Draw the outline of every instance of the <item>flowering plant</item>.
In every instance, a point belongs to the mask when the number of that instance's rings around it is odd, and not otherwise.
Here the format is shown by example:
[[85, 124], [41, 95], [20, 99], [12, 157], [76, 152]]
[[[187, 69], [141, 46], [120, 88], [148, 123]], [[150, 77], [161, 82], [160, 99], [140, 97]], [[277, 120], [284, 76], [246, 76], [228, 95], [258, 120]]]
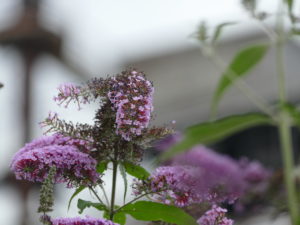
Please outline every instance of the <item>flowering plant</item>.
[[[93, 125], [68, 122], [59, 118], [56, 113], [52, 113], [40, 124], [47, 129], [46, 134], [53, 133], [35, 140], [27, 144], [16, 153], [11, 162], [11, 167], [17, 178], [42, 183], [38, 212], [42, 213], [41, 220], [44, 224], [51, 224], [55, 225], [68, 224], [126, 224], [126, 215], [130, 215], [136, 219], [150, 221], [161, 221], [179, 224], [197, 224], [195, 219], [178, 207], [151, 201], [137, 201], [142, 197], [152, 194], [156, 194], [167, 190], [163, 189], [150, 189], [141, 193], [136, 193], [135, 199], [125, 203], [127, 188], [127, 173], [141, 181], [148, 181], [150, 174], [138, 164], [142, 159], [144, 150], [152, 141], [171, 133], [173, 129], [166, 127], [148, 127], [153, 109], [152, 103], [153, 87], [151, 82], [146, 79], [144, 73], [131, 69], [112, 77], [94, 79], [81, 86], [70, 84], [63, 84], [58, 89], [58, 95], [53, 98], [57, 103], [66, 107], [72, 102], [76, 103], [79, 109], [85, 104], [98, 100], [100, 104], [95, 116]], [[89, 206], [103, 212], [104, 219], [98, 219], [89, 217], [83, 218], [51, 218], [49, 214], [53, 205], [53, 186], [57, 183], [65, 183], [68, 188], [74, 187], [76, 189], [69, 202], [69, 206], [75, 196], [85, 189], [89, 189], [99, 202], [93, 202], [79, 199], [77, 204], [80, 214]], [[117, 174], [119, 169], [124, 181], [125, 186], [124, 205], [120, 206], [115, 204]], [[108, 169], [113, 169], [111, 199], [107, 196], [102, 178]], [[104, 191], [104, 200], [99, 194], [99, 190]]]
[[[262, 43], [244, 48], [237, 53], [229, 64], [224, 61], [218, 52], [218, 42], [223, 30], [228, 26], [234, 25], [237, 23], [229, 22], [221, 23], [210, 31], [204, 21], [199, 28], [195, 35], [201, 45], [202, 53], [207, 57], [223, 72], [214, 93], [211, 110], [212, 116], [211, 121], [190, 126], [184, 131], [182, 140], [162, 155], [161, 161], [169, 159], [178, 154], [186, 151], [199, 144], [209, 144], [218, 141], [243, 130], [260, 125], [264, 125], [275, 126], [278, 130], [283, 165], [283, 169], [286, 197], [286, 207], [283, 207], [285, 211], [289, 212], [291, 224], [296, 225], [300, 224], [299, 197], [299, 192], [297, 188], [296, 161], [294, 155], [292, 142], [291, 127], [295, 126], [299, 127], [300, 115], [299, 107], [295, 104], [289, 102], [286, 87], [286, 77], [284, 56], [285, 44], [294, 37], [300, 34], [299, 29], [299, 23], [300, 19], [295, 12], [295, 0], [278, 0], [278, 12], [272, 13], [262, 11], [258, 6], [258, 1], [254, 0], [241, 0], [242, 5], [253, 21], [257, 24], [259, 29], [265, 34], [268, 40]], [[278, 81], [278, 102], [271, 105], [254, 90], [249, 86], [243, 78], [262, 60], [267, 53], [273, 47], [275, 54], [275, 65]], [[227, 116], [223, 118], [217, 118], [217, 111], [218, 105], [223, 96], [232, 86], [236, 86], [261, 112]], [[275, 18], [275, 26], [271, 27], [265, 20]], [[258, 166], [253, 165], [249, 171], [254, 170]]]

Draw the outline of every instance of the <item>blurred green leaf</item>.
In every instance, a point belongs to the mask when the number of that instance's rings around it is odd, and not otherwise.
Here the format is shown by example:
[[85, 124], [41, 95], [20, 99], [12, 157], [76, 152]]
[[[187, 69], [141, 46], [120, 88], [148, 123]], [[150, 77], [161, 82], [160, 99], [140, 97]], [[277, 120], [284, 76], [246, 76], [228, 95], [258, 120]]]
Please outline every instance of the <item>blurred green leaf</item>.
[[235, 22], [224, 22], [226, 23], [222, 23], [218, 25], [215, 29], [214, 36], [213, 34], [212, 40], [212, 44], [216, 44], [217, 40], [218, 41], [224, 27], [231, 25], [233, 25], [237, 23]]
[[283, 110], [288, 113], [288, 114], [293, 121], [293, 124], [298, 126], [299, 128], [300, 126], [300, 112], [295, 105], [288, 103], [287, 103], [283, 105]]
[[114, 217], [113, 222], [117, 223], [121, 225], [125, 225], [126, 223], [126, 214], [123, 212], [119, 212], [115, 214]]
[[293, 28], [290, 33], [292, 35], [300, 35], [300, 30], [295, 28]]
[[249, 47], [248, 47], [238, 52], [226, 70], [221, 77], [217, 86], [216, 91], [215, 89], [212, 105], [212, 113], [215, 114], [217, 109], [218, 104], [221, 98], [227, 89], [233, 85], [236, 80], [236, 79], [240, 78], [245, 75], [263, 58], [267, 51], [269, 47], [268, 45], [257, 45]]
[[196, 35], [198, 40], [201, 42], [205, 42], [208, 38], [207, 31], [207, 26], [205, 22], [206, 21], [202, 21], [198, 28], [197, 35]]
[[269, 124], [273, 124], [272, 119], [267, 116], [263, 114], [257, 113], [252, 113], [248, 114], [231, 116], [220, 119], [213, 122], [207, 122], [192, 126], [186, 129], [184, 133], [184, 139], [179, 143], [172, 147], [167, 151], [160, 156], [160, 161], [166, 160], [171, 158], [180, 153], [190, 150], [194, 146], [198, 144], [209, 144], [214, 142], [219, 141], [236, 133], [249, 128], [260, 125]]
[[93, 207], [96, 209], [98, 209], [100, 211], [107, 211], [107, 207], [104, 205], [100, 203], [94, 203], [89, 201], [81, 200], [83, 199], [78, 199], [77, 206], [79, 210], [80, 215], [86, 208]]
[[103, 218], [109, 220], [110, 218], [109, 212], [108, 211], [104, 211], [103, 214]]
[[101, 174], [102, 173], [107, 170], [107, 168], [108, 162], [101, 162], [97, 165], [96, 170], [97, 172]]
[[288, 6], [289, 13], [291, 13], [293, 8], [293, 5], [294, 1], [292, 0], [284, 0]]
[[69, 210], [71, 203], [74, 198], [75, 197], [82, 191], [87, 187], [85, 186], [81, 186], [77, 188], [71, 197], [68, 204], [68, 210]]
[[127, 180], [126, 171], [123, 164], [120, 164], [119, 166], [121, 175], [122, 175], [124, 183], [124, 194], [123, 199], [124, 203], [125, 203], [127, 192], [128, 184]]
[[139, 201], [125, 206], [121, 211], [132, 216], [134, 218], [138, 220], [147, 221], [163, 221], [171, 224], [182, 225], [197, 225], [197, 223], [193, 217], [192, 217], [183, 210], [174, 206], [153, 202], [147, 201]]
[[126, 172], [132, 176], [133, 176], [139, 179], [143, 180], [147, 179], [150, 175], [150, 174], [147, 170], [142, 167], [143, 166], [138, 165], [128, 162], [124, 162], [123, 164], [126, 171]]

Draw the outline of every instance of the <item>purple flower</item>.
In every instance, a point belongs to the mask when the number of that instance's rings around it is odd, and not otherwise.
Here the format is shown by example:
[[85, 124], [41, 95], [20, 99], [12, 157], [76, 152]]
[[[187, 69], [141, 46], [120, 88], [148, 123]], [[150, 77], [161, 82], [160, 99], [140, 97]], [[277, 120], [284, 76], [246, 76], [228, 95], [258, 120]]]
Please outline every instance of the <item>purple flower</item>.
[[153, 111], [152, 98], [153, 92], [154, 90], [151, 82], [146, 79], [144, 74], [140, 72], [135, 71], [131, 71], [129, 75], [125, 76], [118, 76], [111, 79], [111, 89], [107, 95], [110, 101], [113, 105], [113, 109], [116, 110], [116, 122], [117, 126], [116, 133], [122, 136], [124, 140], [130, 141], [133, 137], [141, 135], [144, 129], [148, 127], [151, 116], [151, 112]]
[[263, 167], [263, 166], [260, 162], [256, 161], [250, 161], [246, 158], [242, 158], [239, 162], [239, 163], [241, 170], [242, 175], [243, 173], [243, 178], [246, 183], [246, 193], [249, 194], [253, 194], [257, 195], [262, 194], [267, 190], [269, 186], [269, 182], [271, 175], [271, 171], [270, 171]]
[[159, 151], [164, 151], [171, 147], [172, 146], [180, 141], [181, 141], [182, 137], [182, 134], [178, 132], [170, 135], [169, 135], [166, 137], [160, 140], [155, 143], [155, 149], [157, 149]]
[[197, 184], [197, 191], [202, 193], [203, 198], [211, 202], [227, 202], [232, 203], [239, 197], [244, 193], [247, 184], [244, 180], [244, 176], [238, 163], [234, 160], [227, 156], [219, 154], [203, 146], [197, 146], [192, 149], [184, 154], [180, 155], [176, 157], [172, 160], [171, 165], [175, 166], [179, 165], [195, 167], [198, 171], [196, 178], [199, 182]]
[[134, 186], [135, 194], [141, 194], [141, 192], [150, 193], [155, 201], [162, 202], [166, 204], [173, 204], [180, 207], [183, 207], [196, 202], [199, 202], [201, 197], [196, 190], [197, 186], [197, 178], [196, 174], [198, 170], [192, 167], [188, 167], [178, 166], [170, 167], [166, 166], [157, 168], [155, 172], [151, 175], [146, 185], [145, 186], [145, 182], [136, 182]]
[[68, 106], [71, 101], [77, 102], [79, 110], [80, 108], [80, 103], [84, 104], [89, 103], [89, 93], [85, 91], [85, 89], [80, 86], [76, 86], [76, 85], [69, 83], [65, 83], [67, 84], [62, 84], [58, 87], [58, 91], [59, 91], [58, 95], [54, 97], [54, 101], [58, 102], [59, 106], [60, 105], [63, 103], [65, 103], [65, 107], [69, 107]]
[[226, 218], [225, 215], [227, 211], [226, 209], [216, 206], [218, 205], [213, 205], [211, 209], [206, 212], [205, 213], [203, 216], [198, 219], [197, 223], [200, 225], [231, 225], [233, 224], [233, 220]]
[[[213, 204], [225, 202], [230, 204], [235, 203], [240, 205], [251, 201], [251, 196], [261, 196], [267, 190], [271, 173], [258, 162], [244, 159], [237, 161], [225, 155], [220, 154], [209, 149], [203, 146], [199, 145], [165, 163], [170, 167], [176, 167], [180, 166], [189, 168], [194, 167], [193, 171], [199, 171], [197, 172], [193, 172], [192, 179], [194, 179], [194, 188], [191, 189], [192, 196], [196, 196], [192, 202], [196, 203], [207, 202]], [[156, 148], [163, 151], [180, 141], [181, 137], [179, 132], [160, 141], [156, 144]], [[236, 202], [237, 198], [241, 201]], [[200, 202], [195, 202], [196, 199]], [[182, 182], [186, 182], [184, 179]]]
[[73, 218], [62, 218], [52, 219], [52, 225], [116, 225], [118, 224], [111, 222], [113, 221], [103, 219], [99, 219], [88, 217], [84, 218], [77, 217]]
[[85, 185], [94, 183], [99, 179], [99, 175], [96, 171], [96, 160], [91, 157], [87, 154], [80, 151], [80, 149], [86, 149], [83, 145], [85, 141], [65, 137], [59, 134], [55, 134], [48, 137], [45, 136], [39, 139], [35, 140], [21, 148], [14, 156], [12, 160], [11, 167], [12, 170], [15, 174], [17, 179], [23, 179], [35, 182], [43, 182], [47, 176], [48, 172], [51, 167], [56, 167], [55, 183], [60, 183], [67, 182], [69, 186], [80, 184]]

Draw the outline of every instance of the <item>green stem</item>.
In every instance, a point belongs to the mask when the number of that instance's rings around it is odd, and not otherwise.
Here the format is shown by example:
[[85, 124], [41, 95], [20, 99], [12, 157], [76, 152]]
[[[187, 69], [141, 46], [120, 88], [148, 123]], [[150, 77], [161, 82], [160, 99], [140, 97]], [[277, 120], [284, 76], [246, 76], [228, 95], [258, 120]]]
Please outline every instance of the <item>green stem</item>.
[[110, 220], [114, 221], [113, 220], [114, 216], [115, 212], [114, 213], [115, 201], [116, 187], [117, 175], [118, 161], [117, 163], [116, 158], [113, 162], [113, 171], [112, 186], [111, 201], [110, 216]]
[[296, 189], [294, 179], [293, 173], [294, 167], [294, 160], [291, 133], [291, 129], [289, 123], [289, 117], [285, 118], [283, 114], [283, 116], [279, 124], [279, 132], [281, 147], [281, 152], [283, 160], [284, 170], [284, 179], [287, 192], [288, 204], [288, 206], [292, 222], [293, 225], [296, 225], [299, 220], [298, 211], [298, 206]]
[[105, 190], [102, 184], [99, 185], [104, 195], [107, 205], [109, 205], [109, 201]]
[[95, 190], [90, 186], [89, 188], [93, 193], [101, 204], [105, 205]]
[[[284, 111], [281, 111], [280, 118], [278, 126], [281, 148], [281, 152], [283, 160], [284, 172], [284, 179], [287, 192], [288, 207], [289, 209], [292, 224], [295, 225], [299, 224], [298, 206], [297, 197], [296, 186], [293, 174], [294, 168], [294, 159], [292, 141], [291, 128], [289, 118]], [[278, 85], [279, 99], [281, 107], [283, 106], [286, 101], [286, 90], [284, 62], [284, 26], [283, 22], [282, 13], [283, 6], [284, 5], [280, 4], [278, 13], [277, 22], [277, 26], [278, 38], [276, 44], [276, 60], [278, 80]]]

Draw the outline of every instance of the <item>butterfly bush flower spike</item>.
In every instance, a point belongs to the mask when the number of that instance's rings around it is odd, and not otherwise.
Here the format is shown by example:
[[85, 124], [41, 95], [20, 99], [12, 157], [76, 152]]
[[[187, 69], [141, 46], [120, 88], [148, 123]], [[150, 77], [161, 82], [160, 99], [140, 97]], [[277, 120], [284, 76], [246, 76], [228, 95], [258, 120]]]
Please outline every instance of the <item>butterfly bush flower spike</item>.
[[116, 112], [116, 122], [117, 126], [116, 133], [121, 135], [125, 140], [130, 141], [132, 137], [141, 135], [143, 130], [148, 127], [151, 117], [151, 112], [153, 111], [152, 98], [154, 90], [151, 82], [146, 79], [144, 74], [140, 72], [133, 70], [130, 75], [124, 76], [118, 76], [111, 80], [111, 89], [108, 93], [108, 97], [113, 105], [113, 107]]
[[225, 215], [227, 211], [226, 209], [216, 206], [218, 205], [213, 205], [211, 209], [204, 214], [203, 216], [198, 219], [197, 223], [200, 225], [233, 225], [233, 220], [227, 218]]
[[102, 219], [98, 219], [90, 217], [83, 218], [77, 217], [73, 218], [62, 218], [52, 219], [52, 225], [118, 225], [118, 224], [111, 222], [113, 221]]

